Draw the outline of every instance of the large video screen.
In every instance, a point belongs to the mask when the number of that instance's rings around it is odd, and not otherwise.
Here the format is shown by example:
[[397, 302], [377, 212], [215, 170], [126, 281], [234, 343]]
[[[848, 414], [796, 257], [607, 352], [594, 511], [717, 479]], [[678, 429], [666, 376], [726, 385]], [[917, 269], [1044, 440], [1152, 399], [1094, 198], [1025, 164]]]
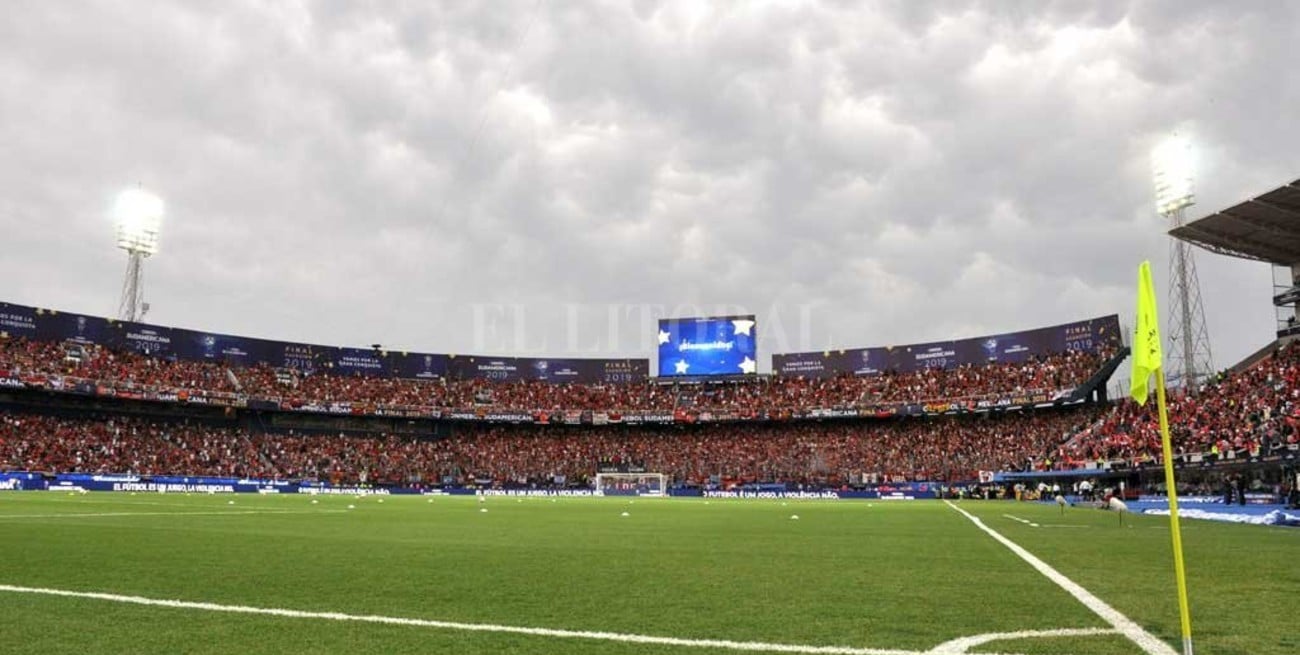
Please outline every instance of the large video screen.
[[755, 315], [702, 318], [660, 319], [658, 334], [658, 375], [663, 376], [691, 376], [752, 375], [757, 373], [756, 341], [757, 337]]

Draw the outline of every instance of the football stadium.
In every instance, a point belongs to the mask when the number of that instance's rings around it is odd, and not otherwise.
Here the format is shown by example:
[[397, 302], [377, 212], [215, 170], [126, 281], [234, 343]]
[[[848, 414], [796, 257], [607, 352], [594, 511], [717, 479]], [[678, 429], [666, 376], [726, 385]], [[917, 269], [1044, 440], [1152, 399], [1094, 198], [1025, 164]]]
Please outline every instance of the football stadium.
[[[1199, 114], [1176, 135], [1133, 127], [1141, 174], [1119, 156], [1086, 181], [1102, 207], [1141, 176], [1133, 219], [1094, 245], [1072, 226], [1055, 227], [1006, 251], [1052, 273], [1051, 259], [1071, 260], [1058, 298], [992, 295], [967, 306], [958, 296], [938, 296], [916, 285], [836, 299], [831, 313], [788, 302], [786, 277], [810, 298], [839, 279], [759, 256], [784, 238], [759, 226], [729, 251], [691, 202], [660, 216], [664, 197], [611, 200], [577, 178], [632, 179], [644, 172], [625, 162], [521, 163], [502, 143], [545, 138], [500, 124], [502, 107], [460, 99], [467, 109], [446, 159], [461, 169], [442, 191], [375, 181], [417, 168], [418, 140], [375, 129], [389, 163], [296, 191], [295, 205], [329, 216], [346, 196], [379, 213], [340, 217], [379, 241], [279, 210], [280, 177], [331, 164], [313, 145], [279, 150], [261, 173], [250, 149], [265, 136], [236, 136], [243, 109], [179, 110], [108, 100], [114, 130], [155, 111], [201, 128], [210, 160], [180, 163], [158, 143], [122, 153], [148, 162], [143, 175], [79, 191], [82, 169], [15, 192], [0, 211], [0, 450], [0, 651], [19, 653], [776, 653], [842, 655], [1248, 655], [1300, 653], [1294, 610], [1300, 579], [1300, 194], [1293, 161], [1219, 183], [1238, 195], [1202, 211], [1198, 170], [1229, 171], [1221, 143], [1212, 169], [1187, 134], [1215, 135], [1216, 113]], [[333, 17], [325, 7], [230, 9], [230, 15], [101, 7], [98, 22], [179, 29], [154, 51], [212, 77], [248, 47], [259, 53], [241, 76], [338, 75], [324, 96], [395, 102], [388, 92], [484, 66], [492, 95], [523, 88], [539, 126], [570, 121], [569, 148], [619, 131], [578, 125], [646, 111], [627, 98], [734, 60], [734, 30], [846, 29], [848, 35], [906, 22], [898, 7], [850, 8], [834, 20], [816, 3], [722, 9], [685, 3], [621, 7], [518, 5], [510, 18], [441, 6], [430, 16]], [[132, 48], [35, 10], [15, 20], [58, 39], [9, 47], [31, 66], [131, 67]], [[997, 8], [970, 9], [961, 20], [1039, 34], [1055, 19], [1073, 45], [1031, 60], [1100, 57], [1077, 30], [1150, 29], [1164, 19], [1135, 10], [1106, 17], [1029, 17]], [[538, 304], [607, 304], [590, 331], [564, 312], [565, 346], [532, 347], [522, 318], [502, 329], [490, 315], [533, 306], [516, 300], [543, 286], [555, 290]], [[662, 251], [622, 211], [670, 222], [682, 235], [666, 247], [678, 258], [659, 268], [588, 267], [575, 241], [544, 233], [559, 225], [598, 234], [598, 252], [617, 258]], [[396, 62], [383, 44], [424, 33], [449, 35], [417, 78], [352, 78], [361, 67]], [[747, 215], [779, 210], [821, 227], [841, 224], [830, 206], [792, 207], [776, 196], [800, 176], [784, 168], [762, 180], [762, 198], [725, 197]], [[64, 193], [76, 204], [114, 184], [117, 190], [86, 221], [27, 220]], [[474, 256], [444, 270], [406, 257], [459, 235], [507, 234], [460, 245]], [[141, 98], [182, 100], [189, 83], [152, 58]], [[676, 116], [662, 143], [640, 142], [628, 163], [689, 146], [673, 137], [703, 129], [695, 117]], [[763, 107], [765, 101], [726, 85], [677, 97], [687, 105], [716, 91], [720, 107]], [[825, 254], [817, 266], [900, 277], [910, 264], [852, 265]], [[706, 194], [680, 166], [651, 183], [678, 195]], [[595, 82], [542, 70], [572, 50]], [[399, 346], [364, 343], [352, 324], [379, 334], [434, 335]], [[676, 61], [664, 78], [625, 58], [641, 50]], [[316, 104], [294, 101], [305, 133], [324, 140]], [[672, 301], [705, 308], [735, 283], [747, 289], [715, 311], [674, 312]], [[748, 156], [717, 147], [710, 157], [803, 158], [771, 143]], [[324, 57], [313, 74], [276, 58], [300, 48]], [[1249, 319], [1221, 308], [1267, 317], [1265, 332], [1210, 332]], [[430, 289], [453, 289], [485, 303], [412, 300]], [[209, 28], [246, 35], [194, 57]], [[677, 273], [704, 257], [729, 261], [680, 285]], [[24, 108], [11, 114], [16, 135], [49, 115]], [[407, 231], [384, 211], [436, 222], [438, 229]], [[915, 244], [906, 260], [942, 268], [944, 257]], [[609, 93], [585, 115], [561, 96]], [[1040, 157], [1008, 191], [1030, 197]], [[98, 55], [71, 64], [55, 55], [56, 43]], [[225, 177], [240, 188], [240, 206], [210, 190]], [[925, 43], [948, 43], [938, 4]], [[63, 80], [28, 95], [39, 104], [73, 87]], [[971, 262], [996, 260], [997, 244], [973, 242]], [[822, 250], [857, 237], [830, 232], [808, 238]], [[812, 74], [800, 65], [765, 90], [772, 93]], [[88, 118], [66, 128], [88, 140], [100, 124]], [[849, 120], [869, 124], [895, 109], [883, 105]], [[357, 296], [320, 289], [356, 277]], [[636, 339], [609, 339], [632, 314]], [[38, 148], [23, 140], [17, 150], [34, 171]], [[536, 184], [553, 205], [532, 215]], [[868, 196], [903, 181], [872, 177]], [[802, 31], [790, 57], [813, 57]], [[645, 75], [626, 89], [605, 73]], [[0, 74], [6, 98], [26, 86]], [[0, 170], [0, 179], [34, 180], [17, 168]], [[977, 213], [975, 191], [952, 189]], [[510, 169], [504, 188], [488, 164]], [[238, 254], [217, 243], [237, 233]], [[857, 336], [824, 348], [836, 331]], [[226, 208], [259, 205], [242, 219]], [[608, 218], [576, 217], [599, 205]]]

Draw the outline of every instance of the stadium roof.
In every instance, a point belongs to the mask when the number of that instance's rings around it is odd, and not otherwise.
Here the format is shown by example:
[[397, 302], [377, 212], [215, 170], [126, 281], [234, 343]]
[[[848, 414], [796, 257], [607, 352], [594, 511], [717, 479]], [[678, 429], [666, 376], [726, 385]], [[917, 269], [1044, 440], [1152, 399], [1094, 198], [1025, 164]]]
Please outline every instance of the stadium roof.
[[1300, 179], [1259, 196], [1169, 231], [1172, 236], [1216, 253], [1288, 266], [1300, 264]]

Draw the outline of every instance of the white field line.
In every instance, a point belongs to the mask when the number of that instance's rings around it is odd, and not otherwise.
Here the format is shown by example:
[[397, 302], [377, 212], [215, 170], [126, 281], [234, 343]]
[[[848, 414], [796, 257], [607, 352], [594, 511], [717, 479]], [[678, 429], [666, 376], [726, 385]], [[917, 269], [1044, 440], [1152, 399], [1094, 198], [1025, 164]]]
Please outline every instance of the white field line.
[[1049, 637], [1094, 636], [1101, 635], [1118, 634], [1117, 630], [1105, 628], [1079, 628], [1077, 629], [1031, 630], [1003, 633], [994, 633], [958, 638], [941, 644], [928, 652], [928, 655], [965, 655], [971, 648], [995, 641], [1025, 639], [1030, 638]]
[[1091, 526], [1082, 525], [1060, 524], [1040, 524], [1023, 518], [1008, 514], [1002, 514], [1003, 517], [1017, 521], [1035, 528], [1086, 528]]
[[67, 502], [77, 505], [112, 505], [121, 507], [126, 506], [154, 506], [177, 507], [195, 507], [195, 503], [175, 502], [155, 502], [117, 499], [107, 500], [109, 499], [99, 500], [79, 496], [73, 500], [59, 499], [51, 501], [62, 506], [67, 506]]
[[1022, 518], [1007, 514], [1003, 514], [1002, 516], [1036, 528], [1041, 526], [1039, 524]]
[[1131, 619], [1118, 611], [1096, 596], [1014, 542], [987, 526], [978, 518], [946, 500], [948, 506], [963, 515], [984, 532], [1009, 549], [1043, 575], [1069, 593], [1118, 631], [1137, 645], [1150, 655], [1179, 655], [1173, 648], [1147, 631]]
[[[1110, 634], [1116, 631], [1099, 628], [1044, 630], [985, 634], [948, 641], [928, 651], [834, 646], [820, 646], [713, 639], [694, 639], [596, 631], [584, 631], [459, 622], [370, 615], [358, 615], [335, 612], [320, 612], [159, 599], [107, 593], [74, 591], [0, 584], [0, 592], [87, 599], [138, 605], [303, 619], [320, 619], [334, 621], [421, 627], [474, 632], [515, 634], [555, 638], [576, 639], [757, 652], [790, 653], [813, 655], [962, 655], [965, 649], [992, 641], [1040, 637], [1083, 636]], [[980, 655], [999, 655], [993, 652]]]
[[138, 512], [95, 512], [73, 513], [29, 514], [6, 514], [0, 515], [0, 520], [75, 518], [121, 517], [136, 516], [209, 516], [272, 514], [303, 514], [342, 513], [348, 510], [334, 510], [324, 509], [322, 510], [236, 510], [181, 512], [158, 512], [154, 511]]
[[369, 615], [356, 615], [334, 612], [315, 612], [286, 609], [225, 605], [211, 603], [153, 599], [143, 597], [91, 592], [81, 592], [42, 588], [32, 588], [0, 584], [0, 591], [101, 600], [139, 605], [307, 619], [319, 619], [436, 628], [467, 631], [531, 635], [549, 637], [583, 639], [677, 646], [702, 647], [734, 650], [837, 655], [925, 655], [914, 651], [826, 646], [814, 646], [705, 639], [688, 639], [606, 632], [596, 632], [443, 621]]

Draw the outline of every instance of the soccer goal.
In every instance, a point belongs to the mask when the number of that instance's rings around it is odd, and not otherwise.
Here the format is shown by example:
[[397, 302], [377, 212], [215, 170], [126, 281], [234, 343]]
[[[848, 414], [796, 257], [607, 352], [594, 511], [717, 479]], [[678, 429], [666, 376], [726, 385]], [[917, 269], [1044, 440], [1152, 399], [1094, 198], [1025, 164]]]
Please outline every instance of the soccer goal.
[[668, 484], [668, 477], [661, 473], [597, 473], [595, 480], [595, 490], [598, 495], [611, 496], [667, 496]]

